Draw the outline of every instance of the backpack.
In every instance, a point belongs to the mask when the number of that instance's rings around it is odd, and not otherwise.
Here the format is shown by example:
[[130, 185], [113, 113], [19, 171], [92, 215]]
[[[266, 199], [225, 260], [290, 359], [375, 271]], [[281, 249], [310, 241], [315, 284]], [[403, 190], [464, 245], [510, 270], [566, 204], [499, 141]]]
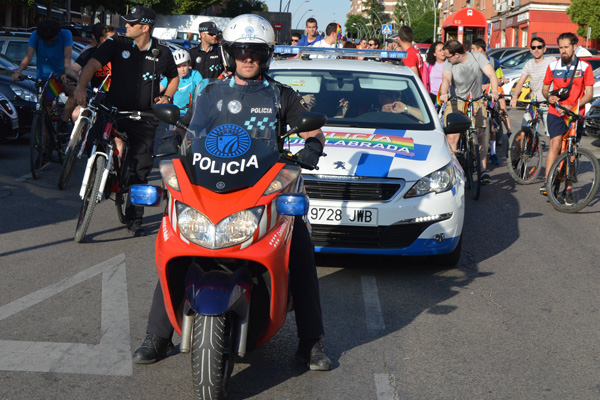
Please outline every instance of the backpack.
[[421, 63], [419, 70], [420, 76], [420, 77], [424, 85], [427, 90], [427, 93], [430, 93], [431, 84], [430, 79], [430, 72], [433, 66], [425, 62]]

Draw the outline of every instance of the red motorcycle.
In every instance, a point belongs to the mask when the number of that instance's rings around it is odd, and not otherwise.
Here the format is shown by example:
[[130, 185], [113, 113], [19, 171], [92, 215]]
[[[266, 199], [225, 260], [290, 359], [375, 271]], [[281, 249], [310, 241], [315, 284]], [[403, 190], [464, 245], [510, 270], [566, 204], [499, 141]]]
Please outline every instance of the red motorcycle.
[[[290, 244], [295, 217], [303, 218], [308, 210], [308, 198], [304, 191], [301, 168], [315, 168], [300, 162], [283, 150], [282, 139], [251, 136], [235, 124], [222, 128], [219, 134], [195, 135], [189, 129], [179, 151], [179, 157], [159, 163], [164, 186], [134, 185], [130, 193], [131, 203], [144, 206], [158, 206], [164, 197], [168, 200], [157, 237], [155, 255], [158, 273], [166, 308], [172, 325], [181, 336], [180, 352], [191, 353], [194, 386], [198, 399], [219, 399], [225, 396], [236, 357], [242, 357], [249, 351], [264, 344], [275, 335], [284, 323], [292, 301], [288, 289], [288, 271]], [[286, 135], [318, 129], [327, 121], [324, 114], [306, 113], [298, 126], [291, 129]], [[163, 121], [176, 126], [180, 111], [175, 105], [155, 106], [154, 114]], [[213, 155], [227, 151], [235, 157], [221, 158]]]

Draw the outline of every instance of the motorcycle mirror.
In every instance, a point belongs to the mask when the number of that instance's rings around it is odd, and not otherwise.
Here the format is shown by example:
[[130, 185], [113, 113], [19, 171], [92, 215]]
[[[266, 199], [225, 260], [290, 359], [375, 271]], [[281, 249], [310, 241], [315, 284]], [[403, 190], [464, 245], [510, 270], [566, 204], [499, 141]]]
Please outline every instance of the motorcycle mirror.
[[461, 113], [451, 113], [447, 115], [446, 124], [444, 128], [444, 133], [447, 134], [462, 133], [466, 131], [470, 128], [471, 124], [470, 118], [465, 115]]
[[161, 121], [167, 123], [171, 125], [175, 125], [177, 121], [181, 118], [180, 115], [180, 110], [178, 106], [171, 104], [156, 104], [153, 108], [152, 113]]
[[300, 119], [299, 124], [291, 129], [288, 133], [288, 135], [295, 134], [301, 132], [306, 132], [315, 130], [321, 128], [327, 121], [327, 117], [325, 114], [314, 112], [309, 112], [307, 111], [302, 113]]

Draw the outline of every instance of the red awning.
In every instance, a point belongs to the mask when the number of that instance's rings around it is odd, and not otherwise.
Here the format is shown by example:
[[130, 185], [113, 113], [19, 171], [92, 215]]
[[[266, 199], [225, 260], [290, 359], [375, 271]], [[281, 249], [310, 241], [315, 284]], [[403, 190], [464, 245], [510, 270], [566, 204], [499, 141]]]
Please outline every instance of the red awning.
[[476, 9], [472, 8], [465, 8], [454, 13], [447, 17], [442, 26], [443, 28], [463, 26], [470, 27], [487, 27], [487, 22], [484, 15]]

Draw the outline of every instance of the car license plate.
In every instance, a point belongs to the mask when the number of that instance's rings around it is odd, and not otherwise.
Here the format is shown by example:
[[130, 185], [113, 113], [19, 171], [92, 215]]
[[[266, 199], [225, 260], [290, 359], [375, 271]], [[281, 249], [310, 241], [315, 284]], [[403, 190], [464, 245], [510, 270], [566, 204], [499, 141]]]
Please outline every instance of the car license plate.
[[14, 118], [13, 120], [12, 118], [12, 129], [15, 130], [19, 128], [19, 123], [18, 118]]
[[337, 225], [352, 225], [373, 226], [377, 226], [377, 209], [344, 207], [310, 207], [308, 215], [310, 222], [314, 224]]

